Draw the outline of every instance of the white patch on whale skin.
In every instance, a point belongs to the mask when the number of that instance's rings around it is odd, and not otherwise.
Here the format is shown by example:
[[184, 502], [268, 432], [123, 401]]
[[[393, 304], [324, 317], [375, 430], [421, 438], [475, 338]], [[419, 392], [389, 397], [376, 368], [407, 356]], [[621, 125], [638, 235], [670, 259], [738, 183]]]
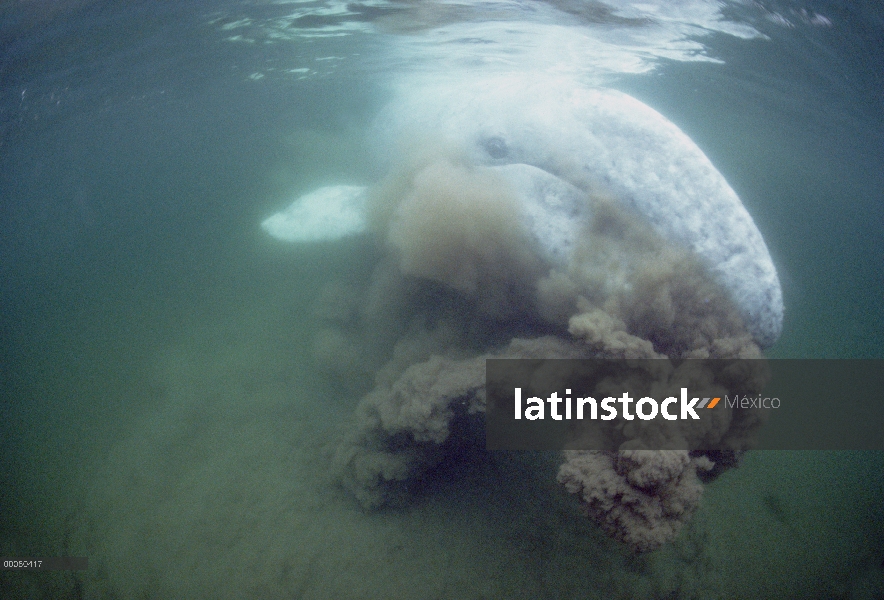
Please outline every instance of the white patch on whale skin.
[[365, 212], [365, 197], [366, 187], [340, 185], [320, 188], [299, 198], [284, 210], [264, 220], [260, 226], [273, 237], [286, 242], [314, 242], [326, 240], [336, 240], [364, 232], [367, 226]]

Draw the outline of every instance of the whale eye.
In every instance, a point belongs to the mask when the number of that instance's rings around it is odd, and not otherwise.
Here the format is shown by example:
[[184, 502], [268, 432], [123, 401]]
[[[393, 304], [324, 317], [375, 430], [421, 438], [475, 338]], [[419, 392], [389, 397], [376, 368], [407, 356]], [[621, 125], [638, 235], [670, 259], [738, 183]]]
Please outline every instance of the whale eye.
[[484, 140], [482, 145], [490, 157], [494, 159], [500, 159], [506, 157], [509, 153], [506, 143], [502, 137], [494, 136]]

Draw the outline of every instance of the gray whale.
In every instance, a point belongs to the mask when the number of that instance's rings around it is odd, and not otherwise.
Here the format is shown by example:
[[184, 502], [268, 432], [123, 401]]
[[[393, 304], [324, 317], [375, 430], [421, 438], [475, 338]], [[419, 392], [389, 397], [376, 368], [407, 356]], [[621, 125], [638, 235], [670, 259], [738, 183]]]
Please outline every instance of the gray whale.
[[[760, 232], [734, 190], [690, 138], [654, 109], [620, 91], [586, 87], [563, 78], [512, 75], [472, 80], [462, 78], [418, 84], [409, 80], [376, 118], [372, 131], [377, 156], [392, 163], [400, 139], [417, 136], [431, 136], [458, 147], [475, 167], [493, 169], [510, 183], [522, 200], [525, 221], [537, 241], [537, 251], [551, 264], [566, 263], [588, 212], [581, 201], [587, 192], [605, 193], [640, 215], [665, 239], [691, 249], [731, 296], [756, 341], [764, 348], [774, 344], [782, 331], [783, 299], [777, 272]], [[261, 224], [273, 236], [290, 241], [333, 239], [365, 230], [365, 187], [333, 186], [311, 193]], [[328, 227], [333, 214], [346, 213], [346, 226]]]

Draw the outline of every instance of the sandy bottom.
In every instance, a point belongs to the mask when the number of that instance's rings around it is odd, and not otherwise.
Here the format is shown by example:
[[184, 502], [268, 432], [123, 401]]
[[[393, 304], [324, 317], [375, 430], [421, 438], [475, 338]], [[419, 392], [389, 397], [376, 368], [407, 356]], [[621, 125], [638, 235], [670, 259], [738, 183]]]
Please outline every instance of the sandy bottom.
[[[359, 395], [312, 369], [307, 348], [312, 331], [299, 310], [281, 309], [277, 299], [266, 298], [268, 309], [233, 310], [199, 324], [148, 354], [136, 385], [140, 400], [124, 405], [87, 436], [109, 441], [76, 466], [56, 475], [65, 500], [54, 508], [42, 548], [89, 558], [89, 570], [76, 574], [6, 573], [1, 580], [5, 597], [104, 598], [301, 598], [306, 599], [431, 598], [878, 598], [884, 590], [884, 481], [881, 454], [758, 452], [707, 488], [702, 509], [676, 542], [649, 555], [633, 556], [580, 515], [576, 501], [555, 484], [557, 456], [539, 453], [485, 453], [482, 440], [429, 475], [409, 507], [366, 513], [335, 482], [330, 459]], [[11, 553], [28, 550], [6, 540]], [[81, 425], [58, 423], [59, 430]]]

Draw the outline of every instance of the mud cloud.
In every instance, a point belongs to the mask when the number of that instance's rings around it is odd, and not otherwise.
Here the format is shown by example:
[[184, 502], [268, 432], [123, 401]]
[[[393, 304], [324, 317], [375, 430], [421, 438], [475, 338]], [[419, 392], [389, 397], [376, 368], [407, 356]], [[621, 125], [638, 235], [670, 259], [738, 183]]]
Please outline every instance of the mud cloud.
[[[774, 268], [758, 230], [727, 183], [687, 137], [652, 109], [618, 92], [566, 88], [558, 80], [541, 89], [534, 82], [471, 83], [456, 89], [408, 90], [378, 117], [376, 131], [388, 175], [374, 185], [356, 189], [351, 207], [365, 215], [350, 232], [365, 237], [377, 259], [368, 275], [334, 283], [321, 296], [316, 359], [329, 371], [371, 379], [373, 389], [363, 397], [334, 455], [340, 482], [367, 508], [407, 502], [414, 486], [465, 437], [477, 435], [485, 411], [484, 360], [490, 358], [756, 358], [779, 334], [782, 316], [781, 293]], [[722, 420], [709, 435], [728, 440], [729, 452], [650, 451], [625, 445], [616, 452], [566, 451], [558, 477], [565, 489], [579, 497], [586, 513], [610, 535], [638, 551], [651, 550], [672, 539], [698, 506], [705, 480], [736, 464], [755, 425]], [[720, 236], [723, 231], [743, 233], [739, 245]], [[334, 290], [347, 289], [344, 304]]]

